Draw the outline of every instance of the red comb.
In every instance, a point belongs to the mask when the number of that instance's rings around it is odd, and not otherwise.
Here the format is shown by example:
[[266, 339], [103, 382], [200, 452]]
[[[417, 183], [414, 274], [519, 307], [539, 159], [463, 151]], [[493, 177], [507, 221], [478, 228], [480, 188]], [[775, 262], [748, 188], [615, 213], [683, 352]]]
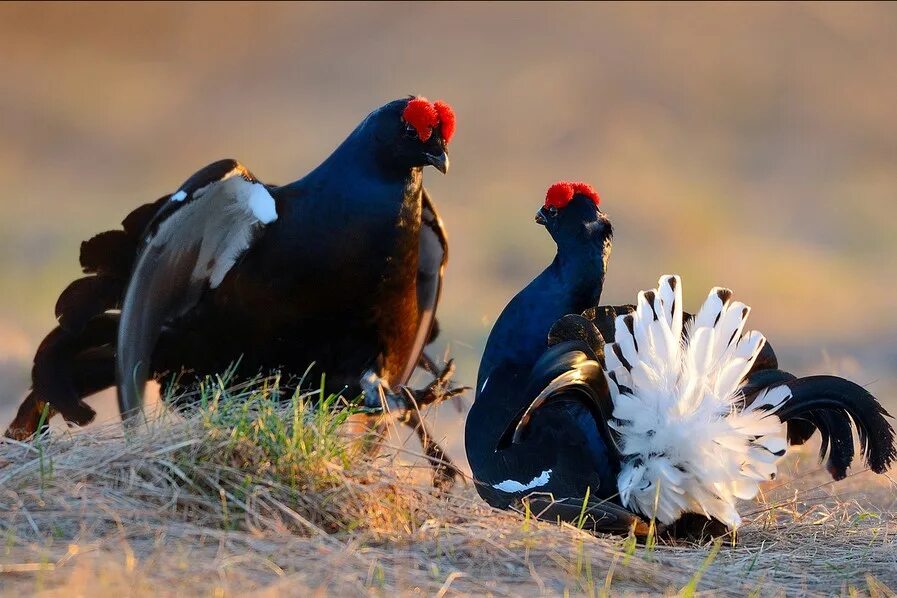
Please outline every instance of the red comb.
[[432, 135], [432, 129], [439, 123], [439, 115], [436, 107], [425, 98], [421, 97], [417, 97], [409, 101], [403, 112], [402, 117], [405, 122], [413, 126], [416, 130], [419, 138], [422, 142], [426, 142]]
[[568, 182], [563, 181], [553, 184], [547, 191], [544, 207], [553, 207], [559, 209], [566, 207], [575, 195], [582, 195], [592, 200], [597, 207], [600, 203], [600, 198], [597, 192], [588, 184], [581, 182]]
[[436, 110], [441, 124], [441, 131], [443, 139], [447, 145], [448, 144], [455, 131], [455, 115], [450, 105], [438, 99], [434, 104]]

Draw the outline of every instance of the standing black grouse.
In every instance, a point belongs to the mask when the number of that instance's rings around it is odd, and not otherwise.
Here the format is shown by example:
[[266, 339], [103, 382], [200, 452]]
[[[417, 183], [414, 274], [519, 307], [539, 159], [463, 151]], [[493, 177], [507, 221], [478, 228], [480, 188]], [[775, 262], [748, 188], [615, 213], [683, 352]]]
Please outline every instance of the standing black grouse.
[[434, 205], [422, 182], [422, 168], [430, 164], [445, 174], [449, 164], [446, 149], [456, 127], [453, 111], [446, 103], [415, 97], [393, 101], [373, 111], [321, 165], [294, 183], [279, 187], [263, 184], [236, 160], [221, 160], [201, 169], [171, 194], [135, 210], [123, 222], [123, 229], [101, 233], [82, 244], [80, 261], [87, 276], [73, 282], [59, 297], [56, 309], [59, 324], [40, 345], [35, 358], [31, 390], [6, 435], [24, 439], [35, 432], [44, 406], [74, 424], [85, 425], [96, 415], [81, 399], [118, 382], [120, 408], [125, 417], [141, 409], [146, 379], [178, 375], [197, 378], [222, 371], [237, 361], [237, 376], [249, 377], [276, 369], [298, 376], [313, 362], [326, 376], [328, 392], [360, 393], [363, 378], [400, 400], [399, 386], [406, 384], [435, 332], [435, 313], [447, 258], [446, 235]]

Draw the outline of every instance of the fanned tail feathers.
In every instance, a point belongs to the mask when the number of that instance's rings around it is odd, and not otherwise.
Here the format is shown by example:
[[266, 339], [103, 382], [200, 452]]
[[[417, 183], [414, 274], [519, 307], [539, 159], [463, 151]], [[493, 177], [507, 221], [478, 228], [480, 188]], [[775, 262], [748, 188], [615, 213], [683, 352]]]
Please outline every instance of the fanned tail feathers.
[[82, 243], [80, 249], [80, 262], [85, 276], [75, 280], [64, 289], [57, 300], [55, 311], [59, 325], [47, 335], [36, 352], [32, 372], [32, 393], [27, 397], [7, 435], [25, 438], [37, 431], [37, 415], [46, 403], [50, 403], [54, 412], [59, 411], [67, 421], [84, 425], [93, 419], [95, 412], [80, 399], [114, 383], [114, 347], [119, 315], [106, 312], [120, 307], [142, 235], [161, 206], [167, 201], [169, 196], [165, 196], [154, 202], [143, 205], [132, 211], [122, 222], [122, 229], [102, 232]]
[[623, 505], [669, 525], [686, 512], [702, 513], [735, 527], [740, 521], [734, 500], [754, 498], [761, 482], [775, 477], [777, 462], [788, 448], [783, 422], [800, 419], [810, 421], [823, 435], [823, 451], [830, 450], [829, 469], [836, 478], [842, 476], [853, 455], [853, 427], [872, 469], [882, 471], [894, 460], [893, 433], [883, 409], [872, 396], [853, 383], [831, 376], [781, 380], [767, 386], [751, 386], [752, 401], [746, 400], [742, 385], [766, 342], [762, 333], [743, 331], [750, 308], [734, 300], [729, 289], [713, 288], [696, 316], [684, 326], [681, 283], [678, 276], [662, 276], [657, 289], [639, 294], [635, 312], [617, 317], [614, 342], [605, 348], [606, 374], [614, 406], [612, 427], [616, 430], [624, 461], [617, 483]]

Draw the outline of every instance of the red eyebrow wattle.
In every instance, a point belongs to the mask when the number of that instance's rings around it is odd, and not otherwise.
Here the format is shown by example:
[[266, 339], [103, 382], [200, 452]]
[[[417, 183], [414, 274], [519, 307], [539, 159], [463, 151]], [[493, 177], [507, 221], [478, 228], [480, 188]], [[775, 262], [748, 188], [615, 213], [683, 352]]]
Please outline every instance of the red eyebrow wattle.
[[574, 194], [573, 186], [569, 182], [559, 181], [550, 186], [546, 194], [545, 203], [545, 207], [561, 209], [567, 205], [571, 200]]
[[449, 104], [438, 99], [434, 104], [434, 106], [437, 112], [441, 128], [441, 132], [443, 140], [447, 144], [449, 143], [455, 131], [455, 115], [453, 110]]
[[600, 205], [600, 196], [591, 185], [583, 182], [571, 182], [575, 194], [586, 196], [594, 202], [596, 206]]
[[421, 97], [417, 97], [409, 101], [403, 112], [402, 117], [405, 122], [414, 127], [420, 140], [424, 142], [428, 141], [432, 134], [432, 130], [439, 122], [439, 114], [437, 108], [425, 98]]
[[600, 197], [593, 187], [583, 182], [579, 182], [559, 181], [550, 186], [546, 194], [545, 207], [560, 209], [566, 207], [575, 195], [582, 195], [592, 200], [597, 207], [600, 203]]

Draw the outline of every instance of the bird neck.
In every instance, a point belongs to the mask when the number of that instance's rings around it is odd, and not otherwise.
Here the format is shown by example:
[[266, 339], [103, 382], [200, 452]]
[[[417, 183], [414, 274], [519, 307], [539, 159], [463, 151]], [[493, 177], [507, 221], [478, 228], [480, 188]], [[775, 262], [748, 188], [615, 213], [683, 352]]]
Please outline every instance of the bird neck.
[[577, 303], [585, 302], [589, 305], [596, 305], [602, 292], [606, 268], [606, 258], [609, 253], [609, 244], [605, 242], [600, 245], [590, 244], [584, 248], [580, 246], [575, 248], [559, 247], [558, 252], [552, 265], [555, 274]]
[[335, 168], [347, 174], [372, 175], [377, 174], [378, 166], [374, 150], [375, 144], [368, 142], [363, 122], [347, 139], [343, 141], [316, 170], [330, 171]]

